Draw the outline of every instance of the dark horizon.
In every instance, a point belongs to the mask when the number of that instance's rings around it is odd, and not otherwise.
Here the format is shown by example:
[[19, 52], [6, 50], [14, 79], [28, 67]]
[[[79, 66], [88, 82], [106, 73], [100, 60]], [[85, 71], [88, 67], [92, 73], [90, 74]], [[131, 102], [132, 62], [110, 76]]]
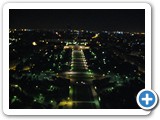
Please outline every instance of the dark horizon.
[[68, 28], [75, 29], [81, 29], [97, 31], [101, 31], [105, 30], [108, 31], [115, 31], [120, 30], [118, 31], [139, 32], [145, 32], [145, 10], [143, 9], [100, 9], [87, 9], [89, 10], [83, 9], [66, 9], [68, 10], [62, 9], [10, 9], [9, 12], [9, 27], [12, 28], [16, 28], [37, 29], [64, 29]]

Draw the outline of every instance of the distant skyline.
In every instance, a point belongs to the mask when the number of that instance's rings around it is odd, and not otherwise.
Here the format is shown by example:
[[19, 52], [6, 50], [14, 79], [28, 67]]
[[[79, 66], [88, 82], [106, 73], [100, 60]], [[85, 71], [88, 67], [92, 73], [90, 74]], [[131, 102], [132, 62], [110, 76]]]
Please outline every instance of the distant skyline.
[[91, 30], [100, 31], [104, 30], [109, 31], [114, 31], [118, 30], [123, 31], [128, 31], [133, 32], [131, 31], [140, 32], [145, 32], [145, 10], [143, 9], [91, 9], [62, 9], [10, 9], [9, 12], [9, 27], [12, 28], [28, 28], [32, 29], [33, 28], [38, 29], [36, 28], [43, 29], [64, 29], [68, 27], [66, 26], [70, 26], [72, 30], [73, 29], [80, 29]]

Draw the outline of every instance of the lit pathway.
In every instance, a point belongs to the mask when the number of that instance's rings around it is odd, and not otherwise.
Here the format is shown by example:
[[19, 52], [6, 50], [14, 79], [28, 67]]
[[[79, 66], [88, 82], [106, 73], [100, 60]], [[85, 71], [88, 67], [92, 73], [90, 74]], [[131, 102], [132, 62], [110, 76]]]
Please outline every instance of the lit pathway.
[[75, 48], [72, 49], [72, 56], [71, 67], [70, 71], [65, 72], [61, 74], [60, 75], [60, 76], [65, 78], [70, 79], [71, 83], [71, 84], [69, 87], [69, 95], [68, 100], [67, 100], [60, 102], [59, 106], [63, 106], [63, 108], [65, 108], [86, 109], [96, 109], [100, 108], [100, 105], [98, 99], [97, 94], [92, 84], [92, 82], [95, 78], [95, 74], [90, 70], [89, 71], [87, 63], [83, 50], [76, 45]]

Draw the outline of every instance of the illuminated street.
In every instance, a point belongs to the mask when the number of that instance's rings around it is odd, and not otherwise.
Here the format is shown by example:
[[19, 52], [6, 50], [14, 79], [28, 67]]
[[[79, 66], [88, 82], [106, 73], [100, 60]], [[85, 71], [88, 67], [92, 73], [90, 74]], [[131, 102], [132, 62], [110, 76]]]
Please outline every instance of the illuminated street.
[[[70, 79], [71, 83], [69, 90], [70, 89], [69, 99], [66, 102], [66, 104], [61, 104], [64, 102], [62, 101], [59, 105], [65, 108], [80, 108], [78, 109], [83, 108], [81, 109], [88, 108], [100, 108], [100, 107], [97, 95], [94, 88], [92, 84], [92, 80], [94, 80], [96, 76], [95, 75], [90, 69], [88, 69], [87, 61], [84, 54], [83, 49], [84, 47], [76, 45], [74, 46], [72, 46], [72, 52], [71, 67], [70, 71], [60, 74], [61, 77], [66, 77], [64, 78]], [[99, 77], [101, 76], [99, 75], [98, 75]]]
[[122, 10], [116, 9], [66, 9], [68, 10], [60, 9], [22, 9], [10, 9], [9, 12], [9, 51], [9, 108], [12, 109], [139, 109], [136, 100], [136, 96], [139, 91], [145, 88], [145, 29], [144, 25], [145, 11], [142, 9], [126, 9]]

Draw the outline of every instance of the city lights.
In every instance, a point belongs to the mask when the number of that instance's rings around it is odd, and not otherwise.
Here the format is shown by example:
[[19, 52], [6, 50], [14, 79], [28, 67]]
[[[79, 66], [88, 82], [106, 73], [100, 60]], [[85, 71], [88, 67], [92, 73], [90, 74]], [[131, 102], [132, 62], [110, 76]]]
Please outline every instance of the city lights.
[[[136, 104], [135, 97], [138, 91], [145, 88], [145, 34], [143, 28], [139, 30], [143, 32], [138, 32], [138, 27], [134, 24], [137, 31], [131, 28], [133, 21], [129, 19], [135, 14], [128, 14], [130, 10], [124, 10], [117, 13], [111, 9], [108, 13], [112, 10], [114, 14], [104, 14], [103, 9], [98, 11], [93, 9], [94, 16], [89, 12], [78, 12], [82, 10], [77, 9], [67, 13], [76, 13], [71, 15], [63, 13], [62, 9], [60, 13], [58, 8], [57, 11], [47, 17], [48, 22], [42, 21], [41, 27], [37, 28], [35, 23], [30, 24], [27, 28], [23, 27], [15, 27], [9, 29], [9, 94], [9, 108], [12, 109], [139, 109], [138, 105]], [[40, 10], [36, 10], [40, 13], [35, 15], [36, 12], [32, 12], [33, 20], [38, 15], [41, 19], [40, 15], [44, 13]], [[31, 25], [38, 29], [27, 29]], [[136, 17], [136, 25], [140, 18], [140, 17]], [[95, 17], [96, 12], [100, 17]], [[117, 26], [117, 20], [121, 22]], [[80, 23], [85, 17], [87, 19]], [[137, 15], [139, 12], [132, 12]], [[126, 16], [125, 18], [121, 18], [121, 16]], [[14, 24], [11, 20], [11, 26]], [[113, 17], [115, 19], [108, 20]], [[126, 26], [126, 18], [128, 21]], [[73, 20], [77, 21], [73, 24]], [[70, 23], [65, 23], [65, 20]], [[137, 10], [143, 12], [143, 10]], [[17, 19], [22, 17], [19, 17], [14, 19]], [[100, 20], [97, 18], [103, 18]], [[52, 28], [46, 26], [52, 26]], [[120, 24], [124, 22], [125, 24]]]

